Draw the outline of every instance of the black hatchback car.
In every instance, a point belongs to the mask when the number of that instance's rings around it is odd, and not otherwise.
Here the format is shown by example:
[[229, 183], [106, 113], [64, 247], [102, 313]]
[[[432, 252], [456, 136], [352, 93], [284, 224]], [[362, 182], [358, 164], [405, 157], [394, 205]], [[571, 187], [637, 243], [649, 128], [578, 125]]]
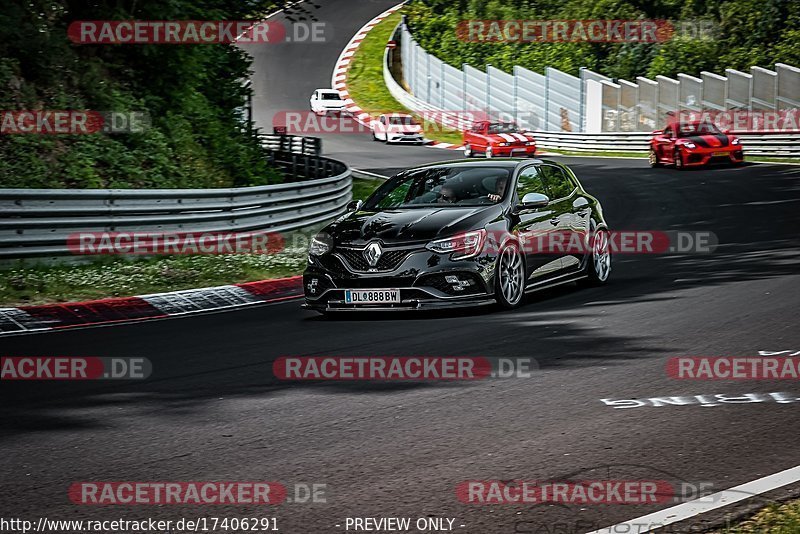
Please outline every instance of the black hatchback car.
[[609, 232], [598, 200], [585, 192], [572, 170], [560, 163], [543, 160], [494, 159], [485, 161], [468, 160], [433, 164], [403, 171], [382, 184], [367, 200], [350, 202], [349, 211], [313, 237], [304, 274], [305, 307], [322, 312], [350, 310], [393, 310], [482, 305], [496, 303], [508, 309], [520, 305], [526, 292], [578, 280], [599, 284], [607, 282], [611, 268]]

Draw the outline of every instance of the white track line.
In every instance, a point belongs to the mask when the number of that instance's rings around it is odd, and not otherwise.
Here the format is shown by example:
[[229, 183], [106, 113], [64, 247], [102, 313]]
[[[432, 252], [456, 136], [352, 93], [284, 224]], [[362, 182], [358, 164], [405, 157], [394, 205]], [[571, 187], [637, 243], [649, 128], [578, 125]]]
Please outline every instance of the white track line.
[[657, 512], [591, 532], [586, 534], [644, 533], [720, 508], [787, 485], [796, 482], [800, 481], [800, 465], [711, 495]]

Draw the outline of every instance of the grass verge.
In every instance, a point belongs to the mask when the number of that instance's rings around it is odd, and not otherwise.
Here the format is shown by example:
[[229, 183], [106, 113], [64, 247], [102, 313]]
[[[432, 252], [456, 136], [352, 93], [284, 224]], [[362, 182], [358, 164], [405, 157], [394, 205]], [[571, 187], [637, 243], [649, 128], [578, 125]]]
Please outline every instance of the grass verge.
[[736, 525], [716, 532], [715, 534], [759, 534], [763, 533], [778, 534], [795, 534], [800, 533], [800, 499], [782, 504], [773, 504], [763, 509], [750, 518]]
[[[148, 258], [101, 257], [89, 263], [77, 265], [57, 265], [7, 266], [0, 274], [0, 306], [13, 306], [74, 301], [137, 295], [284, 277], [300, 274], [306, 266], [306, 254], [309, 238], [319, 227], [284, 234], [285, 247], [281, 252], [273, 254], [167, 256]], [[353, 199], [364, 199], [383, 181], [353, 179]]]
[[[366, 36], [360, 44], [352, 57], [347, 77], [347, 90], [357, 105], [375, 118], [382, 113], [398, 112], [414, 114], [412, 110], [407, 109], [393, 97], [384, 83], [383, 72], [383, 60], [385, 47], [402, 16], [402, 10], [391, 15], [376, 25]], [[417, 116], [417, 118], [424, 127], [426, 137], [437, 141], [458, 144], [462, 142], [461, 132], [438, 125]]]

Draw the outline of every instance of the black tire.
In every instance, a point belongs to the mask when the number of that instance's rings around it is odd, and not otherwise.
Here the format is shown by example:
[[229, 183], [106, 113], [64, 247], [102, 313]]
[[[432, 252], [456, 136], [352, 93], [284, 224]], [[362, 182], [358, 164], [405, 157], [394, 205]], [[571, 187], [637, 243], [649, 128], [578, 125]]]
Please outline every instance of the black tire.
[[[525, 296], [526, 272], [524, 259], [520, 251], [519, 246], [515, 243], [509, 243], [499, 252], [496, 262], [494, 281], [495, 291], [495, 297], [498, 305], [504, 309], [513, 309], [519, 307], [523, 303]], [[512, 258], [508, 255], [513, 255], [516, 259], [512, 265], [503, 262]], [[512, 285], [503, 285], [512, 283], [513, 279], [517, 281], [518, 287]]]
[[682, 171], [687, 170], [683, 160], [681, 153], [679, 149], [675, 149], [673, 156], [674, 160], [674, 165], [676, 170]]
[[379, 140], [375, 134], [375, 133], [373, 130], [372, 136], [372, 140], [376, 142], [380, 141]]
[[[588, 259], [586, 269], [587, 279], [586, 281], [588, 285], [595, 286], [605, 285], [610, 277], [612, 260], [610, 243], [609, 238], [609, 230], [602, 228], [593, 232], [591, 238], [591, 255]], [[605, 248], [606, 259], [605, 264], [605, 269], [602, 268], [603, 261], [598, 262], [598, 253]], [[597, 240], [604, 238], [604, 242]]]
[[650, 167], [653, 168], [661, 167], [661, 163], [658, 158], [658, 156], [654, 149], [650, 148], [649, 154], [648, 158]]

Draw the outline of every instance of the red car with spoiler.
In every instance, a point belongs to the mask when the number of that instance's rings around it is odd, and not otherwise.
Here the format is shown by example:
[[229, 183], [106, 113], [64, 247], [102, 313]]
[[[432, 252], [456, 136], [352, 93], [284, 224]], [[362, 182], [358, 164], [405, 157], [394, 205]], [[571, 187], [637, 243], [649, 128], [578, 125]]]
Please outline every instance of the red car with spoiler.
[[529, 133], [521, 131], [514, 122], [489, 121], [475, 121], [469, 129], [463, 132], [464, 156], [468, 158], [476, 154], [483, 154], [487, 159], [498, 156], [503, 157], [523, 156], [534, 157], [536, 150], [535, 139]]
[[741, 164], [744, 160], [743, 149], [740, 141], [736, 136], [722, 132], [712, 124], [708, 122], [675, 122], [668, 123], [664, 130], [654, 131], [650, 142], [649, 162], [652, 168], [667, 164], [671, 164], [680, 170], [690, 167], [695, 167], [715, 163]]

